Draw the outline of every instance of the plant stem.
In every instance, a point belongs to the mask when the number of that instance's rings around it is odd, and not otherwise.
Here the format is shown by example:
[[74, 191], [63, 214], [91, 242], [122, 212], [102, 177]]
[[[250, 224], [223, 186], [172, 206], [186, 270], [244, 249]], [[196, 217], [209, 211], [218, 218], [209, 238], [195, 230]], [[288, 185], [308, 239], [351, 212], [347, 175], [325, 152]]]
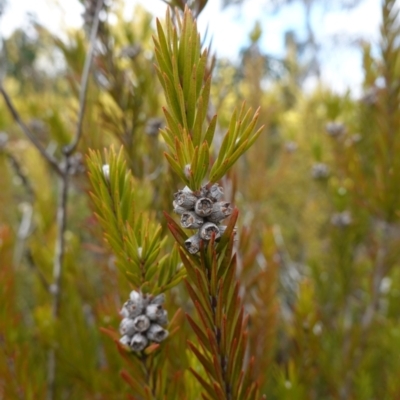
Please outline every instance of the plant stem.
[[[66, 156], [63, 169], [63, 173], [59, 181], [59, 196], [58, 200], [56, 221], [57, 225], [57, 237], [55, 247], [55, 251], [53, 269], [53, 282], [50, 287], [50, 291], [53, 297], [52, 308], [52, 314], [53, 322], [55, 323], [59, 316], [61, 295], [61, 290], [63, 266], [63, 262], [65, 250], [65, 232], [67, 220], [67, 204], [69, 184], [68, 167], [70, 157]], [[56, 369], [57, 367], [55, 349], [54, 347], [49, 350], [48, 359], [47, 394], [47, 400], [54, 400], [55, 389]]]

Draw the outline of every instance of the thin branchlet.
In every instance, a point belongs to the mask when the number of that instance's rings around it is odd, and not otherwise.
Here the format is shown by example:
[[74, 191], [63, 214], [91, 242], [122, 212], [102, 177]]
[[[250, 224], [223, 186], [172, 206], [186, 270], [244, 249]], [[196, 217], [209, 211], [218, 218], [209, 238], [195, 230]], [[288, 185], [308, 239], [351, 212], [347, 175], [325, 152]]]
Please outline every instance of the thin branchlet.
[[29, 140], [39, 152], [41, 155], [48, 163], [55, 172], [60, 176], [62, 175], [62, 171], [58, 163], [57, 159], [48, 153], [43, 147], [40, 142], [37, 138], [23, 121], [17, 110], [14, 105], [10, 97], [0, 82], [0, 91], [5, 101], [7, 107], [16, 122], [22, 131]]

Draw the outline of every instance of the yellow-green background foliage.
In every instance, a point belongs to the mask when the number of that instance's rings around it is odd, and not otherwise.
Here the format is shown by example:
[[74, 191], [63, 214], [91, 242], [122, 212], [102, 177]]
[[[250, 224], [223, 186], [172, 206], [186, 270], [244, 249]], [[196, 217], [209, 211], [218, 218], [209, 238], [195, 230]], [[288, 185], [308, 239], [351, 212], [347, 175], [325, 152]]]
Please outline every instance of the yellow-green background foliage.
[[[260, 394], [271, 400], [400, 399], [400, 189], [400, 38], [395, 1], [387, 0], [382, 4], [383, 20], [378, 53], [365, 43], [363, 50], [364, 96], [357, 100], [352, 93], [336, 94], [324, 84], [308, 94], [297, 84], [298, 64], [289, 50], [280, 79], [270, 79], [255, 35], [239, 67], [225, 60], [216, 60], [211, 89], [212, 112], [219, 115], [215, 142], [221, 141], [234, 108], [244, 101], [254, 109], [262, 106], [258, 125], [266, 125], [257, 142], [222, 180], [226, 198], [239, 208], [237, 244], [239, 292], [249, 319], [246, 363], [255, 355], [252, 379], [259, 381]], [[136, 210], [159, 222], [167, 239], [161, 254], [171, 253], [173, 245], [162, 211], [172, 212], [172, 195], [182, 186], [162, 155], [166, 148], [157, 128], [165, 124], [162, 108], [165, 102], [154, 66], [154, 17], [137, 7], [131, 20], [125, 21], [117, 6], [114, 25], [100, 24], [98, 38], [102, 50], [95, 54], [88, 90], [82, 135], [69, 188], [60, 310], [56, 319], [52, 315], [54, 250], [57, 239], [58, 177], [24, 135], [1, 99], [0, 116], [0, 189], [0, 399], [45, 399], [48, 392], [48, 353], [54, 351], [57, 359], [54, 399], [201, 399], [202, 388], [189, 369], [205, 374], [185, 340], [197, 341], [184, 313], [197, 318], [183, 282], [166, 292], [170, 319], [179, 308], [172, 325], [179, 327], [168, 339], [162, 366], [163, 397], [141, 394], [125, 381], [134, 373], [127, 354], [120, 354], [114, 342], [100, 328], [118, 330], [119, 312], [132, 287], [115, 266], [113, 254], [103, 240], [100, 225], [94, 215], [85, 163], [89, 149], [123, 148], [123, 157], [132, 175]], [[69, 32], [65, 40], [56, 39], [42, 27], [37, 27], [37, 40], [31, 43], [18, 31], [5, 42], [8, 69], [3, 83], [23, 120], [45, 149], [57, 158], [75, 134], [79, 99], [79, 86], [89, 38], [83, 31]], [[60, 67], [50, 74], [36, 68], [33, 58], [57, 59]], [[328, 133], [325, 127], [334, 121], [339, 134]], [[323, 172], [316, 176], [317, 163]]]

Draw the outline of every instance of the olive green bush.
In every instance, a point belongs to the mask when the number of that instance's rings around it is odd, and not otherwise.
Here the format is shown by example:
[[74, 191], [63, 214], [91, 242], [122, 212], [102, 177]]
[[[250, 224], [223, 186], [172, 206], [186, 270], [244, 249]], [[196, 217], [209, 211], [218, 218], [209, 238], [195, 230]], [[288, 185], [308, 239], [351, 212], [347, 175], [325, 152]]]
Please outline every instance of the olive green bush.
[[[28, 43], [33, 59], [56, 54], [65, 62], [52, 75], [33, 64], [24, 71], [22, 58], [15, 57], [21, 33], [6, 40], [5, 48], [14, 49], [1, 85], [0, 148], [0, 399], [274, 399], [400, 399], [400, 346], [399, 296], [400, 202], [400, 89], [398, 4], [393, 0], [383, 0], [379, 53], [369, 43], [363, 43], [364, 93], [357, 100], [351, 91], [342, 95], [321, 84], [311, 95], [303, 91], [296, 77], [300, 67], [290, 48], [277, 78], [272, 76], [259, 45], [259, 25], [239, 65], [215, 57], [197, 31], [196, 21], [207, 1], [171, 1], [165, 20], [158, 21], [139, 7], [128, 22], [122, 16], [122, 3], [84, 1], [84, 30], [71, 32], [62, 40], [36, 25], [37, 43]], [[21, 73], [33, 69], [31, 80]]]

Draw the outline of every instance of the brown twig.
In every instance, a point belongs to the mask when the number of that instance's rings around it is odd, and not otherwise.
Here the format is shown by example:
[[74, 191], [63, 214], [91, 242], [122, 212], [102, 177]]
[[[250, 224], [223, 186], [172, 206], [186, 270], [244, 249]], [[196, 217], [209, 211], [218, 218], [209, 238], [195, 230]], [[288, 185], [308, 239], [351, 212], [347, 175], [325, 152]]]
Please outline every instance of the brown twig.
[[15, 121], [30, 141], [33, 144], [43, 157], [50, 165], [55, 172], [59, 175], [63, 174], [62, 173], [57, 160], [46, 151], [36, 137], [25, 124], [22, 120], [18, 112], [14, 106], [8, 94], [0, 82], [0, 91], [4, 99], [7, 106]]
[[23, 171], [19, 162], [10, 151], [6, 151], [6, 156], [8, 157], [10, 164], [13, 169], [15, 173], [21, 180], [23, 186], [25, 187], [29, 197], [32, 201], [35, 198], [35, 194], [32, 186], [31, 183], [28, 178]]
[[75, 150], [79, 142], [82, 135], [82, 127], [86, 104], [86, 99], [89, 77], [90, 72], [92, 64], [94, 51], [95, 47], [95, 42], [97, 35], [99, 24], [99, 17], [100, 11], [103, 5], [103, 0], [98, 0], [96, 5], [96, 9], [90, 35], [89, 49], [86, 57], [81, 81], [80, 90], [79, 100], [80, 106], [78, 119], [76, 133], [74, 138], [72, 142], [68, 145], [64, 147], [63, 152], [67, 155], [71, 155]]

